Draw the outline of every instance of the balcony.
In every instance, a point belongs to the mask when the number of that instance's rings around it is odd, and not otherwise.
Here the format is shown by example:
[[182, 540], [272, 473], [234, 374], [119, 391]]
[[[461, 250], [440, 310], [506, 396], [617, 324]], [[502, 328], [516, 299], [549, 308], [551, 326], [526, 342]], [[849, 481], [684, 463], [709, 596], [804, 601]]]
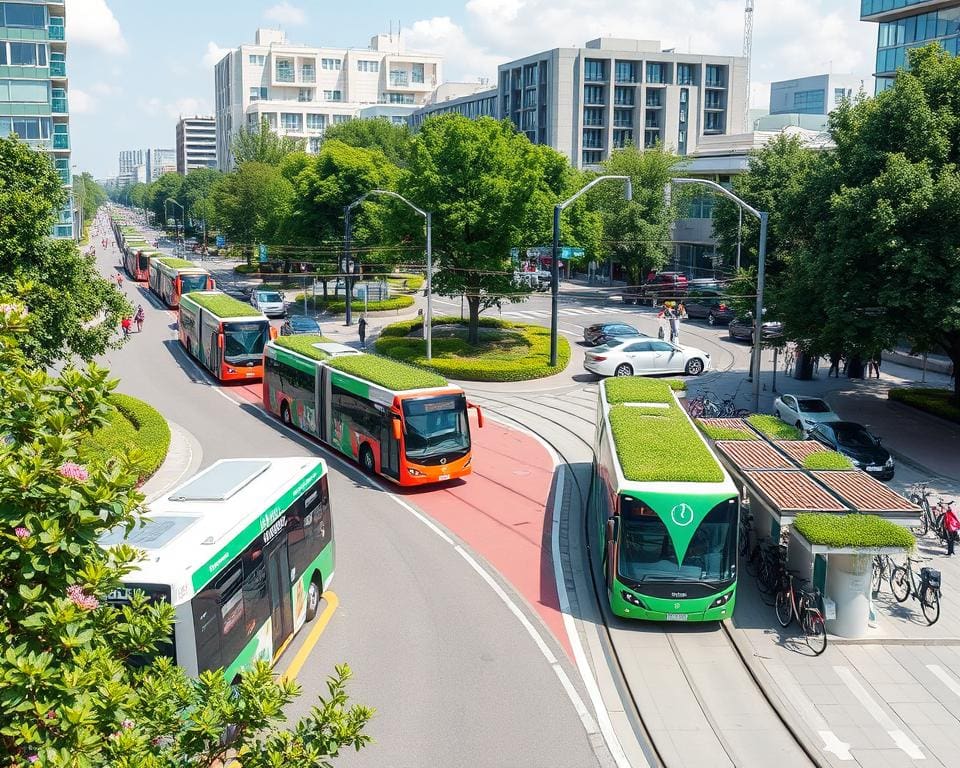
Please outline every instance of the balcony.
[[395, 72], [391, 72], [389, 75], [389, 84], [392, 86], [407, 87], [410, 83], [407, 73]]
[[54, 114], [68, 114], [68, 102], [66, 98], [51, 98], [51, 109]]
[[301, 70], [300, 75], [300, 82], [307, 84], [311, 84], [316, 82], [316, 73], [312, 70], [308, 71], [304, 70]]
[[64, 19], [61, 17], [51, 17], [49, 26], [48, 27], [48, 37], [50, 40], [63, 41], [65, 37]]
[[276, 82], [283, 83], [295, 83], [294, 74], [292, 71], [278, 71], [276, 77]]
[[66, 63], [63, 61], [50, 61], [49, 68], [50, 76], [57, 78], [66, 78]]
[[63, 185], [68, 186], [71, 184], [71, 174], [69, 169], [57, 169], [57, 172], [61, 180]]
[[53, 149], [58, 150], [67, 150], [70, 148], [69, 141], [69, 136], [66, 134], [55, 134], [53, 137]]

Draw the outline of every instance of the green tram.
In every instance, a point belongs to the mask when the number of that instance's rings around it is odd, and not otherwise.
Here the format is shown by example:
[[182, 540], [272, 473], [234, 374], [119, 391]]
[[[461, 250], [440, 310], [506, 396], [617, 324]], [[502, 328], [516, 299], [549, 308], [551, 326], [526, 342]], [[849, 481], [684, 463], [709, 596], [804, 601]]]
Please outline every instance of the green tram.
[[737, 488], [682, 407], [668, 381], [630, 377], [605, 379], [600, 385], [595, 446], [595, 476], [591, 506], [595, 519], [611, 612], [622, 617], [660, 621], [713, 621], [730, 617], [734, 612], [737, 575], [739, 500]]

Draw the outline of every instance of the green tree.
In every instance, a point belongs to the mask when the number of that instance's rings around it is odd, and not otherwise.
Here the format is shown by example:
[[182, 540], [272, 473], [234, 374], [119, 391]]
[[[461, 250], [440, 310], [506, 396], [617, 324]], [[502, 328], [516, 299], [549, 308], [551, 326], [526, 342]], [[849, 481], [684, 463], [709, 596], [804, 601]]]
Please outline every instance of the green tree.
[[380, 150], [390, 162], [403, 168], [409, 160], [412, 143], [412, 135], [406, 123], [398, 125], [383, 117], [365, 119], [357, 119], [331, 126], [324, 132], [324, 143], [331, 141], [338, 141], [350, 146], [372, 150]]
[[175, 220], [179, 224], [182, 217], [182, 211], [175, 205], [165, 202], [169, 199], [175, 200], [183, 206], [185, 201], [181, 200], [186, 178], [175, 172], [171, 172], [162, 175], [154, 182], [148, 185], [147, 189], [148, 209], [153, 212], [157, 220], [165, 225], [168, 219]]
[[191, 170], [184, 178], [180, 191], [181, 197], [180, 201], [185, 209], [188, 220], [192, 220], [199, 227], [199, 222], [206, 221], [208, 227], [213, 215], [212, 189], [222, 175], [218, 170], [207, 168]]
[[225, 175], [214, 184], [210, 194], [214, 214], [213, 221], [227, 236], [231, 242], [241, 246], [245, 250], [249, 264], [254, 244], [262, 242], [271, 242], [290, 212], [294, 192], [291, 184], [283, 175], [278, 167], [248, 160], [235, 171]]
[[287, 136], [281, 136], [272, 130], [265, 116], [257, 128], [242, 128], [235, 137], [231, 148], [235, 167], [250, 162], [278, 166], [287, 155], [304, 150], [305, 140]]
[[106, 191], [93, 177], [88, 171], [73, 176], [73, 190], [75, 199], [82, 212], [84, 228], [93, 220], [98, 209], [107, 202], [108, 198]]
[[514, 282], [509, 249], [522, 243], [543, 242], [552, 225], [552, 206], [571, 179], [567, 159], [547, 146], [532, 144], [524, 135], [517, 132], [509, 122], [484, 118], [473, 120], [457, 115], [444, 115], [426, 120], [414, 140], [410, 163], [400, 180], [399, 191], [420, 207], [432, 213], [436, 274], [433, 280], [434, 291], [443, 295], [464, 295], [470, 311], [468, 341], [479, 342], [479, 314], [485, 309], [499, 304], [503, 298], [517, 296], [518, 289]]
[[118, 342], [116, 332], [121, 318], [130, 308], [120, 292], [98, 273], [92, 256], [83, 255], [72, 241], [52, 240], [49, 234], [67, 197], [61, 181], [48, 156], [13, 138], [0, 138], [0, 293], [19, 296], [28, 306], [34, 321], [22, 342], [23, 349], [34, 360], [49, 364], [77, 355], [90, 360]]

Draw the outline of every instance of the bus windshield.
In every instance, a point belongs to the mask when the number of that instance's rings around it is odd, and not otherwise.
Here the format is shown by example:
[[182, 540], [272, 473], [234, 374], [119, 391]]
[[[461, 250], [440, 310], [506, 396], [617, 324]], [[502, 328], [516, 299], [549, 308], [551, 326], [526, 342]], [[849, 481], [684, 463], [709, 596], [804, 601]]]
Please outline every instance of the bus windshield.
[[268, 323], [260, 320], [255, 322], [234, 322], [224, 323], [225, 344], [224, 349], [224, 360], [231, 364], [241, 364], [252, 361], [259, 361], [262, 357], [268, 334]]
[[207, 285], [207, 274], [180, 274], [181, 284], [181, 294], [185, 294], [190, 292], [206, 290]]
[[736, 561], [737, 505], [731, 501], [723, 501], [712, 509], [694, 533], [682, 562], [678, 562], [671, 534], [657, 513], [642, 501], [628, 496], [621, 496], [621, 525], [618, 572], [624, 578], [633, 582], [721, 582], [733, 579]]
[[406, 455], [409, 459], [418, 460], [468, 450], [470, 445], [469, 430], [466, 411], [465, 395], [450, 395], [446, 396], [403, 400], [403, 407], [406, 429]]

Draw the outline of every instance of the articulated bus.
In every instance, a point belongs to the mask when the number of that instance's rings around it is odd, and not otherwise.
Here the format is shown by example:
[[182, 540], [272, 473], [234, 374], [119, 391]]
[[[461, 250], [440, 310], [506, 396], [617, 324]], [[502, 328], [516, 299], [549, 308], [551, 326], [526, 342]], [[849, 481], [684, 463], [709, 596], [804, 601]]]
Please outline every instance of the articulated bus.
[[666, 381], [634, 378], [606, 379], [600, 386], [596, 438], [594, 492], [591, 500], [611, 611], [618, 616], [659, 621], [719, 621], [733, 615], [737, 577], [739, 498], [737, 488], [684, 410]]
[[297, 335], [270, 340], [264, 352], [263, 402], [267, 410], [280, 417], [285, 424], [302, 430], [358, 462], [370, 473], [378, 473], [401, 485], [421, 485], [467, 476], [471, 471], [471, 440], [468, 408], [477, 409], [479, 427], [484, 424], [481, 410], [468, 402], [462, 389], [446, 382], [441, 376], [388, 359], [347, 349], [316, 336]]
[[125, 239], [121, 248], [123, 255], [124, 269], [132, 280], [139, 282], [147, 282], [149, 278], [149, 269], [151, 257], [162, 257], [162, 254], [152, 250], [145, 241]]
[[276, 333], [263, 313], [247, 304], [218, 291], [197, 291], [185, 295], [180, 299], [178, 330], [179, 340], [185, 349], [220, 381], [257, 380], [263, 377], [263, 354], [265, 345]]
[[214, 281], [207, 271], [184, 259], [164, 256], [150, 259], [149, 274], [149, 289], [171, 308], [177, 307], [182, 296], [190, 292], [212, 290], [216, 287]]
[[[135, 590], [143, 591], [151, 602], [166, 601], [173, 605], [176, 615], [171, 638], [160, 650], [193, 677], [206, 670], [222, 669], [229, 682], [259, 659], [274, 663], [297, 631], [316, 616], [322, 595], [334, 576], [335, 550], [326, 464], [320, 458], [286, 458], [221, 460], [150, 505], [149, 520], [127, 533], [122, 526], [106, 534], [99, 543], [105, 547], [126, 543], [147, 553], [136, 570], [123, 577], [123, 586], [108, 597], [115, 604], [128, 604]], [[133, 663], [146, 663], [148, 659], [135, 657]]]

